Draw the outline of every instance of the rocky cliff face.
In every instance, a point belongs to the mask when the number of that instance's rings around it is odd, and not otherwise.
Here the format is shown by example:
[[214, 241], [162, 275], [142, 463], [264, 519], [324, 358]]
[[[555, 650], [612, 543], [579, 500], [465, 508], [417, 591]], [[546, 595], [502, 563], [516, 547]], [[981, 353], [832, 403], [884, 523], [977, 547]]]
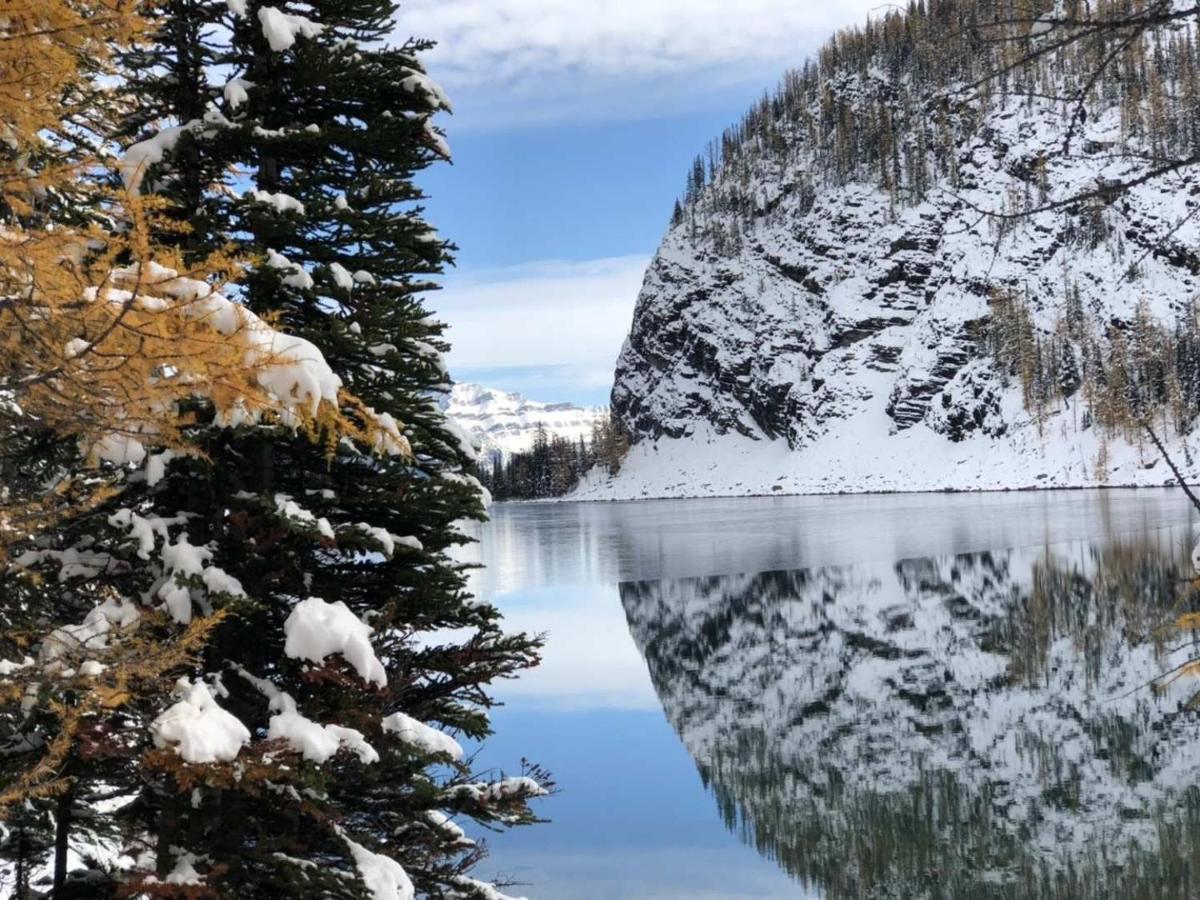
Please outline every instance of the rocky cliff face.
[[731, 830], [827, 898], [1185, 898], [1193, 890], [1184, 871], [1200, 849], [1195, 748], [1200, 722], [1183, 705], [1197, 685], [1177, 679], [1161, 694], [1146, 685], [1186, 658], [1186, 651], [1157, 645], [1147, 637], [1177, 609], [1187, 535], [1181, 533], [1145, 541], [908, 560], [900, 563], [622, 584], [621, 593], [633, 637], [644, 655], [666, 714], [691, 754]]
[[[589, 488], [593, 496], [620, 496], [791, 491], [1162, 483], [1165, 476], [1116, 429], [1092, 429], [1088, 388], [1039, 385], [1038, 409], [1032, 410], [1024, 357], [1054, 353], [1054, 362], [1038, 362], [1041, 379], [1064, 380], [1062, 354], [1091, 365], [1100, 384], [1115, 332], [1129, 337], [1139, 314], [1169, 330], [1195, 317], [1193, 302], [1200, 284], [1200, 177], [1190, 168], [1125, 193], [1012, 221], [981, 215], [1035, 209], [1058, 199], [1151, 170], [1149, 126], [1130, 123], [1146, 103], [1115, 88], [1098, 96], [1080, 128], [1068, 103], [1044, 98], [1087, 69], [1083, 61], [1050, 56], [1021, 89], [1015, 76], [1009, 92], [949, 96], [879, 33], [865, 34], [786, 83], [779, 96], [725, 140], [724, 160], [670, 228], [647, 273], [616, 373], [612, 407], [638, 443], [625, 477]], [[1027, 346], [1006, 356], [997, 307], [1016, 304]], [[969, 80], [981, 71], [950, 41], [942, 54], [943, 81]], [[964, 16], [973, 8], [1003, 4], [961, 1], [943, 4]], [[1148, 37], [1152, 52], [1189, 31]], [[915, 26], [909, 56], [931, 52]]]

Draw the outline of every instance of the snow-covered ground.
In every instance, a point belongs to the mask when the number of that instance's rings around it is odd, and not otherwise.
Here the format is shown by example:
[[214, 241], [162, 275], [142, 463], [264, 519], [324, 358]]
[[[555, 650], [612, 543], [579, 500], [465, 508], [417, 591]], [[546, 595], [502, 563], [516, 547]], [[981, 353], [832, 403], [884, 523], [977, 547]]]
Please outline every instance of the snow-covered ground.
[[531, 448], [540, 425], [550, 437], [561, 437], [574, 441], [590, 438], [594, 424], [607, 413], [601, 408], [586, 408], [567, 403], [547, 403], [530, 400], [520, 394], [493, 389], [467, 383], [454, 385], [445, 406], [446, 413], [480, 441], [480, 458], [506, 457]]
[[[691, 437], [644, 442], [634, 446], [620, 473], [613, 478], [597, 470], [587, 477], [569, 500], [621, 500], [749, 495], [849, 493], [1163, 486], [1175, 483], [1168, 467], [1148, 440], [1140, 444], [1120, 439], [1104, 441], [1096, 429], [1078, 430], [1068, 409], [1053, 416], [1039, 429], [1029, 422], [997, 440], [978, 434], [956, 443], [922, 425], [891, 434], [881, 399], [858, 414], [840, 422], [808, 447], [793, 451], [782, 440], [755, 439], [733, 434], [720, 435], [703, 426]], [[1200, 435], [1186, 438], [1173, 437], [1167, 449], [1190, 481], [1200, 481]]]

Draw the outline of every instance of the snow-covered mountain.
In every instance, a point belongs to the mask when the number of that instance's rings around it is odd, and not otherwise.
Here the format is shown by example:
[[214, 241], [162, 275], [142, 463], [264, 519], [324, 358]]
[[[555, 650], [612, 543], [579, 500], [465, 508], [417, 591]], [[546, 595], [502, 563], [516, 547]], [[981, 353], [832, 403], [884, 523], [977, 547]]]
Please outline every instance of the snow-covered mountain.
[[468, 383], [455, 384], [444, 404], [445, 412], [480, 442], [480, 459], [498, 456], [502, 458], [531, 448], [539, 427], [545, 428], [546, 434], [576, 441], [581, 438], [590, 439], [593, 427], [607, 412], [602, 408], [586, 408], [567, 403], [545, 403], [527, 399], [520, 394], [491, 389]]
[[[1130, 59], [1111, 67], [1092, 96], [1081, 126], [1067, 97], [1092, 69], [1091, 46], [1049, 53], [982, 92], [958, 90], [997, 66], [996, 46], [968, 38], [978, 22], [1009, 17], [1003, 0], [945, 0], [839, 38], [724, 137], [713, 176], [701, 162], [684, 203], [649, 267], [615, 377], [612, 406], [636, 444], [617, 478], [593, 477], [576, 495], [587, 499], [761, 493], [1163, 484], [1170, 476], [1127, 417], [1121, 422], [1100, 394], [1157, 414], [1172, 385], [1194, 380], [1200, 364], [1159, 339], [1195, 327], [1195, 299], [1200, 291], [1200, 178], [1193, 166], [1107, 196], [1104, 185], [1146, 176], [1158, 153], [1194, 155], [1200, 142], [1200, 104], [1182, 86], [1200, 80], [1191, 24], [1153, 32]], [[1179, 456], [1199, 475], [1200, 440], [1185, 451], [1175, 429], [1192, 419], [1196, 404], [1188, 399], [1186, 412], [1162, 415]], [[1005, 221], [979, 214], [1029, 210], [1087, 190], [1097, 195], [1086, 203]], [[1153, 368], [1142, 360], [1156, 354], [1176, 361]], [[1032, 46], [1050, 38], [1036, 31], [1022, 36]]]
[[1175, 679], [1160, 693], [1148, 685], [1195, 649], [1153, 639], [1155, 628], [1175, 617], [1190, 535], [1182, 529], [1100, 547], [1081, 544], [819, 569], [628, 583], [619, 586], [631, 633], [643, 654], [667, 717], [695, 762], [729, 829], [828, 900], [903, 898], [1187, 898], [1194, 888], [1183, 872], [1200, 848], [1196, 801], [1200, 716], [1184, 707], [1198, 685], [1190, 678]]

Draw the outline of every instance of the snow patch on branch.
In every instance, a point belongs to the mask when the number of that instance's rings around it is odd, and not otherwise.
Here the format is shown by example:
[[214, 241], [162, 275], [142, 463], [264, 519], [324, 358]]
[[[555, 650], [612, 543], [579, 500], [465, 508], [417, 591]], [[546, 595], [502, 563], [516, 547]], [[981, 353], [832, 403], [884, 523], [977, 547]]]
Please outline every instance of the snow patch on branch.
[[452, 157], [450, 146], [445, 138], [434, 126], [431, 120], [425, 118], [424, 125], [424, 130], [427, 138], [430, 142], [435, 152], [445, 160], [450, 160]]
[[382, 728], [385, 733], [393, 733], [404, 743], [414, 747], [422, 752], [433, 755], [445, 755], [456, 761], [462, 760], [464, 753], [458, 742], [449, 736], [401, 712], [396, 712], [383, 719]]
[[199, 886], [204, 884], [204, 877], [195, 868], [195, 864], [200, 861], [201, 857], [185, 851], [176, 861], [170, 873], [162, 880], [153, 875], [145, 878], [143, 883], [150, 884], [161, 884], [185, 886]]
[[352, 527], [362, 532], [381, 546], [386, 557], [390, 559], [394, 556], [396, 544], [395, 538], [385, 529], [376, 526], [372, 526], [367, 523], [359, 523]]
[[158, 537], [165, 543], [170, 540], [169, 527], [173, 525], [181, 525], [187, 522], [186, 516], [167, 518], [152, 516], [148, 518], [140, 516], [129, 509], [120, 509], [108, 517], [107, 522], [112, 527], [126, 530], [129, 537], [135, 539], [139, 543], [138, 557], [143, 560], [149, 560], [157, 545]]
[[355, 862], [356, 867], [373, 900], [414, 900], [415, 896], [414, 886], [401, 865], [390, 857], [372, 852], [354, 841], [342, 830], [338, 827], [337, 832], [350, 850]]
[[125, 152], [118, 165], [126, 189], [135, 194], [139, 193], [142, 182], [149, 167], [162, 161], [175, 147], [184, 134], [194, 131], [200, 124], [199, 120], [193, 120], [181, 125], [168, 127], [149, 138], [131, 145]]
[[299, 522], [303, 525], [317, 530], [319, 534], [332, 540], [335, 536], [332, 526], [326, 518], [318, 517], [310, 511], [298, 505], [288, 494], [276, 494], [274, 500], [277, 513], [284, 518]]
[[409, 69], [407, 75], [399, 83], [401, 88], [411, 93], [415, 93], [423, 96], [433, 109], [443, 109], [448, 112], [454, 111], [452, 105], [446, 93], [440, 85], [422, 71]]
[[291, 659], [303, 659], [320, 665], [329, 656], [340, 653], [364, 680], [384, 688], [387, 683], [386, 671], [374, 651], [370, 642], [373, 629], [360, 619], [342, 602], [329, 603], [313, 596], [297, 604], [292, 610], [285, 622], [285, 654]]
[[223, 89], [223, 97], [231, 110], [236, 110], [239, 106], [248, 101], [248, 89], [255, 87], [254, 83], [240, 77], [235, 77], [227, 82]]
[[108, 646], [109, 636], [113, 629], [125, 628], [134, 625], [141, 616], [136, 605], [114, 597], [93, 608], [80, 624], [64, 626], [52, 631], [43, 641], [40, 652], [40, 658], [43, 663], [51, 663], [66, 654], [102, 649]]
[[307, 213], [303, 204], [295, 198], [283, 192], [272, 193], [261, 190], [253, 190], [246, 195], [256, 202], [273, 207], [278, 212], [282, 214], [293, 212], [303, 216]]
[[513, 776], [491, 783], [478, 783], [457, 785], [446, 790], [445, 794], [450, 797], [460, 798], [467, 797], [479, 803], [484, 803], [515, 799], [526, 799], [548, 795], [549, 792], [529, 776]]
[[334, 282], [340, 288], [348, 292], [352, 292], [354, 287], [355, 282], [349, 271], [343, 266], [336, 262], [329, 264], [329, 269]]
[[276, 269], [285, 270], [289, 272], [282, 280], [282, 284], [304, 290], [311, 290], [315, 284], [313, 279], [300, 264], [292, 262], [285, 256], [272, 249], [267, 250], [267, 267]]
[[25, 656], [23, 661], [19, 663], [8, 660], [0, 660], [0, 676], [8, 676], [17, 671], [31, 667], [35, 664], [31, 657]]
[[151, 725], [151, 731], [156, 746], [161, 748], [172, 747], [185, 762], [196, 764], [231, 761], [236, 758], [242, 747], [250, 742], [251, 734], [242, 722], [218, 705], [204, 681], [190, 682], [185, 676], [177, 682], [176, 690], [181, 699], [157, 717]]
[[464, 875], [451, 876], [451, 881], [456, 887], [470, 892], [469, 896], [483, 900], [528, 900], [524, 897], [518, 898], [503, 894], [495, 886]]
[[272, 707], [278, 710], [277, 714], [271, 717], [268, 727], [268, 739], [286, 739], [290, 746], [305, 758], [320, 765], [332, 758], [343, 747], [356, 753], [364, 764], [379, 762], [379, 754], [366, 740], [362, 733], [354, 729], [331, 724], [322, 725], [308, 718], [299, 712], [294, 700], [289, 694], [281, 692], [272, 702]]
[[297, 37], [314, 38], [324, 31], [324, 27], [303, 16], [285, 13], [274, 7], [267, 6], [259, 9], [258, 16], [264, 35], [272, 51], [281, 53], [293, 46]]

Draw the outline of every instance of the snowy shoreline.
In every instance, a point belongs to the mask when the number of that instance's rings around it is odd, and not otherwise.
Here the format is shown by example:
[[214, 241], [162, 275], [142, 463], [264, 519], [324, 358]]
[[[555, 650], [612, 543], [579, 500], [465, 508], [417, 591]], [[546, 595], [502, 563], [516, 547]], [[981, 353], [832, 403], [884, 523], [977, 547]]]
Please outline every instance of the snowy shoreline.
[[[704, 432], [685, 439], [664, 439], [636, 444], [616, 477], [592, 472], [564, 501], [615, 501], [749, 497], [998, 492], [1178, 487], [1169, 467], [1152, 446], [1099, 436], [1095, 429], [1076, 431], [1061, 420], [1041, 430], [1027, 424], [996, 440], [980, 435], [955, 444], [923, 425], [890, 435], [881, 426], [881, 410], [868, 410], [840, 424], [807, 447], [794, 451], [783, 442]], [[1200, 437], [1170, 436], [1167, 447], [1189, 484], [1200, 484]]]
[[[697, 494], [662, 496], [616, 497], [581, 497], [571, 494], [560, 497], [531, 500], [512, 500], [494, 501], [493, 506], [577, 503], [615, 504], [685, 500], [723, 500], [813, 497], [820, 498], [914, 495], [974, 495], [978, 494], [1078, 492], [1082, 491], [1179, 490], [1178, 484], [1172, 480], [1163, 484], [1113, 483], [1100, 484], [1039, 486], [947, 488], [931, 489], [847, 490], [832, 492], [785, 492], [779, 491], [738, 494]], [[1200, 487], [1200, 480], [1188, 479], [1188, 487]]]

